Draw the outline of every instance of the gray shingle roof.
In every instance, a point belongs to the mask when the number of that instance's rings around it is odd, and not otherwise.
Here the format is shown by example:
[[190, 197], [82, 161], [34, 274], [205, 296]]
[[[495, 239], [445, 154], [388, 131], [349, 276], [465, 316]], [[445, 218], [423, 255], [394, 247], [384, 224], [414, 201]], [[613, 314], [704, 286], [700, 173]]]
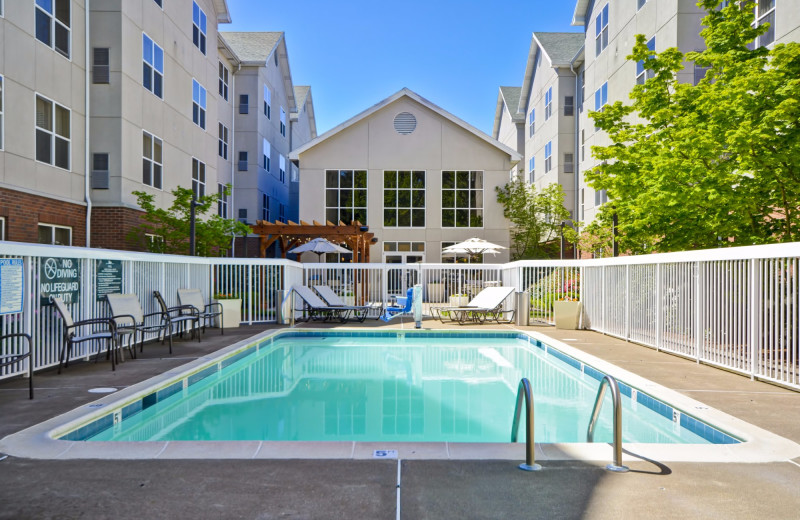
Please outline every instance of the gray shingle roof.
[[584, 44], [585, 40], [585, 34], [581, 32], [566, 33], [562, 32], [534, 32], [534, 36], [540, 43], [553, 65], [559, 65], [568, 64], [575, 56]]
[[275, 47], [283, 36], [283, 32], [219, 32], [231, 48], [243, 62], [265, 62], [272, 52]]
[[500, 89], [508, 110], [512, 116], [516, 114], [518, 110], [519, 103], [522, 87], [515, 87], [501, 86]]
[[301, 107], [305, 104], [306, 98], [310, 90], [310, 86], [294, 86], [294, 93], [295, 101], [298, 111], [299, 111]]

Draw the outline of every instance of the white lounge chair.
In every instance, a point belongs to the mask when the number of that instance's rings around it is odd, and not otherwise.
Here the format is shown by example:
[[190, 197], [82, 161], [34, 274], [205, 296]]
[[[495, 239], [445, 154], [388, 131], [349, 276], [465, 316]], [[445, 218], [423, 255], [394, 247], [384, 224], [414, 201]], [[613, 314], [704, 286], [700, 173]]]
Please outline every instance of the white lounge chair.
[[383, 309], [381, 304], [355, 305], [350, 305], [343, 301], [328, 285], [316, 285], [312, 287], [330, 307], [350, 308], [354, 317], [361, 323], [365, 320], [369, 312], [375, 310], [378, 314], [376, 319], [380, 317]]
[[338, 307], [329, 305], [324, 301], [313, 291], [309, 288], [303, 285], [295, 285], [291, 288], [303, 301], [304, 305], [303, 310], [308, 316], [306, 321], [313, 319], [314, 320], [321, 319], [324, 321], [331, 319], [337, 319], [343, 323], [346, 321], [352, 309], [348, 307]]
[[[482, 323], [488, 318], [498, 323], [510, 323], [514, 320], [515, 310], [503, 310], [503, 303], [514, 291], [514, 287], [489, 287], [482, 290], [467, 304], [463, 306], [437, 307], [430, 308], [433, 316], [443, 322], [447, 319], [463, 324], [469, 321], [477, 323]], [[501, 321], [502, 316], [511, 313], [510, 319]]]

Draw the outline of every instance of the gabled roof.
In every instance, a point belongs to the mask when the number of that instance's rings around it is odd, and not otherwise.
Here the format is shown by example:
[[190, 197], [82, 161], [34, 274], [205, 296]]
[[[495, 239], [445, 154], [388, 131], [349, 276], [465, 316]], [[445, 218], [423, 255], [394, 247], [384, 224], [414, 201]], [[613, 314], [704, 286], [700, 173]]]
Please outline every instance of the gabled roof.
[[227, 0], [213, 0], [213, 5], [216, 12], [217, 23], [231, 23], [232, 21], [229, 9], [227, 4]]
[[588, 8], [592, 4], [591, 0], [577, 0], [572, 19], [571, 25], [576, 26], [585, 26], [586, 22], [586, 17]]
[[539, 53], [547, 57], [551, 67], [569, 67], [573, 59], [579, 55], [585, 40], [585, 36], [583, 32], [567, 33], [549, 33], [537, 32], [532, 34], [531, 41], [520, 98], [519, 112], [527, 111], [527, 104], [533, 84], [536, 65]]
[[521, 87], [507, 87], [501, 86], [499, 89], [492, 136], [496, 139], [498, 138], [500, 123], [502, 119], [502, 114], [504, 107], [509, 113], [513, 122], [523, 122], [525, 113], [519, 111], [519, 104], [521, 91]]
[[266, 61], [277, 47], [279, 42], [283, 39], [284, 32], [230, 32], [226, 31], [220, 33], [228, 44], [244, 64], [266, 63]]
[[300, 154], [367, 118], [383, 108], [404, 97], [411, 99], [455, 124], [475, 136], [509, 155], [513, 164], [522, 160], [522, 156], [517, 152], [433, 103], [407, 88], [403, 88], [393, 95], [383, 100], [332, 129], [291, 152], [288, 157], [293, 160], [297, 160]]
[[303, 106], [307, 103], [307, 110], [309, 121], [311, 139], [317, 138], [316, 122], [312, 96], [311, 94], [311, 86], [295, 86], [294, 89], [298, 117]]
[[305, 100], [310, 91], [311, 86], [294, 86], [294, 91], [296, 103], [297, 107], [301, 107], [305, 102]]

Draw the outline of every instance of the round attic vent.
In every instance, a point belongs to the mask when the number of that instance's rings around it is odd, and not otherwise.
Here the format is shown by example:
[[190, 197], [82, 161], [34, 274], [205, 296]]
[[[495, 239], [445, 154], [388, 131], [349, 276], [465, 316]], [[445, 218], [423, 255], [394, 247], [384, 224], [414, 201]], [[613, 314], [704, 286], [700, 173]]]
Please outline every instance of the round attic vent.
[[407, 112], [403, 112], [396, 115], [394, 119], [394, 129], [400, 134], [406, 135], [411, 134], [415, 130], [417, 121], [414, 115]]

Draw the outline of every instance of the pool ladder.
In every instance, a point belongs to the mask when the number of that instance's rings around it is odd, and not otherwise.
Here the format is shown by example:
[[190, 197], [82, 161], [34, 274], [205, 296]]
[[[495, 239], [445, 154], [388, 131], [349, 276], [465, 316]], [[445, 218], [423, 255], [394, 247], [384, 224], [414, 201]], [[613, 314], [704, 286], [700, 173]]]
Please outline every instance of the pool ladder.
[[596, 398], [587, 432], [587, 442], [593, 443], [594, 431], [602, 406], [607, 388], [611, 389], [613, 408], [613, 442], [614, 458], [613, 463], [606, 465], [607, 470], [617, 472], [626, 472], [630, 469], [622, 464], [622, 431], [621, 398], [618, 383], [611, 375], [605, 375], [600, 384]]
[[519, 468], [526, 471], [537, 471], [542, 469], [541, 465], [535, 463], [534, 458], [534, 405], [530, 382], [527, 378], [522, 378], [519, 384], [514, 416], [512, 425], [511, 438], [512, 443], [517, 441], [521, 408], [524, 399], [525, 404], [526, 422], [526, 462], [519, 465]]

